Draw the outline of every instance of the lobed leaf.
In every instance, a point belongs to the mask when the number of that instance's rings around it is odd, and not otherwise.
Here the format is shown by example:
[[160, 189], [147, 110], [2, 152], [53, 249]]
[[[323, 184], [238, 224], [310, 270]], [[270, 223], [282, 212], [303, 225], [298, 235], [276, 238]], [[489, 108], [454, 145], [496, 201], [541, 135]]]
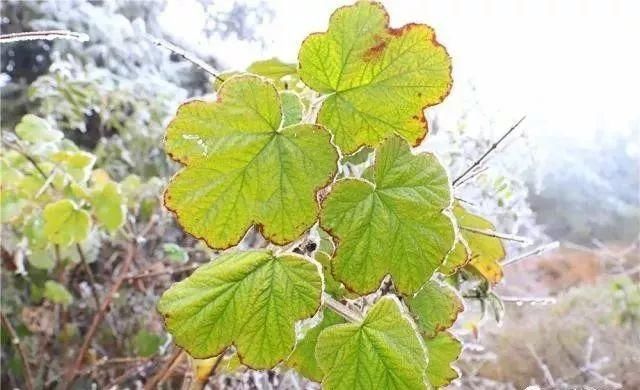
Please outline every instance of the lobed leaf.
[[[502, 279], [503, 273], [500, 262], [506, 255], [502, 241], [498, 238], [489, 236], [464, 229], [466, 227], [478, 229], [495, 230], [495, 226], [489, 221], [481, 217], [468, 212], [457, 203], [453, 210], [459, 226], [461, 238], [468, 247], [469, 253], [465, 255], [469, 260], [469, 266], [478, 272], [491, 283], [497, 283]], [[461, 250], [456, 252], [456, 257], [451, 257], [448, 261], [450, 269], [453, 264], [467, 264], [462, 259], [463, 254]]]
[[171, 181], [165, 193], [165, 205], [175, 213], [180, 223], [186, 231], [204, 240], [213, 248], [226, 248], [237, 244], [251, 225], [258, 224], [267, 239], [277, 244], [284, 244], [293, 240], [313, 225], [318, 213], [315, 192], [330, 182], [336, 173], [338, 155], [330, 140], [330, 134], [320, 126], [301, 124], [280, 127], [283, 121], [281, 97], [270, 82], [255, 76], [237, 76], [223, 83], [215, 103], [193, 101], [182, 105], [167, 130], [165, 147], [170, 156], [186, 166]]
[[309, 379], [317, 382], [321, 381], [324, 375], [318, 364], [315, 353], [319, 335], [325, 329], [330, 326], [338, 324], [345, 323], [344, 319], [329, 309], [324, 309], [322, 321], [314, 327], [308, 330], [304, 337], [297, 343], [293, 352], [287, 360], [287, 366], [294, 368], [302, 375]]
[[338, 239], [338, 247], [332, 262], [332, 274], [349, 289], [360, 294], [376, 291], [385, 275], [390, 274], [399, 293], [412, 294], [426, 282], [440, 265], [453, 245], [454, 231], [451, 219], [442, 212], [451, 202], [450, 186], [446, 171], [432, 154], [413, 155], [408, 145], [399, 137], [392, 137], [383, 143], [376, 153], [376, 160], [370, 174], [372, 182], [351, 178], [339, 180], [323, 203], [320, 222], [323, 227]]
[[49, 240], [55, 244], [66, 246], [83, 241], [88, 236], [91, 225], [90, 216], [86, 211], [79, 209], [75, 203], [67, 198], [62, 200], [48, 204], [43, 211], [44, 227], [44, 232]]
[[399, 302], [395, 297], [385, 296], [373, 305], [361, 323], [342, 324], [330, 326], [321, 332], [316, 346], [316, 358], [325, 376], [322, 382], [324, 388], [329, 390], [338, 389], [411, 389], [426, 388], [427, 353], [421, 337], [414, 328], [410, 319], [404, 314]]
[[311, 88], [328, 96], [319, 111], [317, 122], [331, 130], [335, 137], [335, 142], [345, 154], [353, 153], [362, 145], [375, 146], [392, 134], [397, 134], [416, 146], [426, 136], [427, 126], [423, 109], [439, 103], [448, 95], [452, 83], [450, 58], [444, 47], [437, 42], [432, 28], [422, 24], [408, 24], [399, 29], [389, 28], [389, 15], [380, 3], [361, 1], [352, 6], [338, 8], [330, 18], [328, 30], [323, 33], [312, 34], [304, 40], [299, 53], [299, 73], [301, 80]]
[[437, 388], [445, 386], [458, 377], [459, 373], [451, 364], [457, 360], [462, 350], [462, 343], [448, 332], [442, 332], [437, 334], [434, 338], [425, 341], [429, 354], [429, 362], [427, 368], [427, 378], [432, 385]]
[[462, 301], [454, 289], [445, 284], [433, 280], [426, 283], [414, 296], [407, 299], [406, 303], [415, 318], [419, 328], [426, 338], [432, 338], [439, 332], [452, 326], [458, 315], [464, 308]]
[[195, 358], [207, 358], [217, 355], [234, 343], [243, 363], [257, 369], [271, 368], [290, 354], [295, 344], [294, 322], [313, 316], [321, 303], [322, 280], [317, 266], [297, 255], [274, 256], [270, 251], [248, 251], [228, 253], [199, 268], [189, 277], [173, 286], [163, 294], [158, 304], [158, 310], [165, 318], [167, 328], [174, 338], [176, 343], [186, 349]]
[[114, 233], [124, 224], [126, 215], [125, 200], [120, 191], [118, 184], [114, 182], [108, 182], [98, 189], [91, 192], [91, 201], [96, 218], [110, 233]]

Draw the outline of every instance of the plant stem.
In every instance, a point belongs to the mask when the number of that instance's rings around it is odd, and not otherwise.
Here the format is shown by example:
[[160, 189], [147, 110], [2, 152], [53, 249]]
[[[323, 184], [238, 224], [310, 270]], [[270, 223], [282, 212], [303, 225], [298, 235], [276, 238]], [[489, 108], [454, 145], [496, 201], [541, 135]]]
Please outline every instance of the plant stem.
[[84, 269], [89, 279], [90, 288], [94, 299], [96, 304], [96, 309], [99, 309], [101, 305], [97, 292], [96, 282], [92, 271], [87, 261], [81, 246], [80, 244], [76, 244], [76, 248], [82, 263]]
[[361, 322], [363, 319], [362, 315], [352, 310], [345, 305], [341, 303], [336, 300], [330, 295], [326, 293], [323, 293], [323, 300], [326, 306], [330, 308], [335, 312], [350, 322]]
[[24, 370], [25, 383], [25, 387], [29, 390], [34, 390], [33, 380], [33, 376], [27, 359], [27, 355], [14, 328], [4, 314], [0, 312], [0, 317], [2, 325], [7, 329], [11, 338], [11, 342], [16, 348], [20, 356]]
[[530, 243], [529, 239], [515, 235], [504, 233], [496, 232], [491, 230], [460, 226], [460, 229], [491, 237], [503, 239], [512, 241], [519, 242], [526, 245]]
[[151, 390], [156, 389], [159, 384], [164, 381], [180, 362], [185, 355], [185, 352], [181, 349], [177, 348], [176, 350], [167, 362], [163, 367], [159, 369], [155, 376], [150, 379], [144, 386], [144, 390]]
[[216, 70], [204, 61], [200, 59], [180, 48], [166, 41], [149, 35], [149, 39], [156, 45], [164, 48], [169, 50], [202, 69], [209, 74], [221, 82], [226, 81], [218, 75]]
[[62, 389], [68, 389], [75, 378], [82, 364], [85, 355], [93, 338], [109, 307], [114, 297], [126, 278], [129, 269], [135, 257], [137, 249], [137, 243], [131, 242], [127, 248], [124, 261], [118, 277], [109, 292], [98, 311], [94, 316], [90, 327], [85, 336], [83, 343], [77, 356], [74, 362], [65, 373], [62, 385]]
[[555, 249], [559, 247], [559, 242], [555, 241], [548, 244], [543, 245], [533, 250], [520, 255], [510, 259], [505, 260], [501, 264], [503, 267], [508, 265], [513, 264], [529, 257], [538, 255], [549, 250]]
[[46, 31], [41, 31], [23, 32], [0, 35], [0, 43], [18, 42], [23, 41], [40, 40], [44, 39], [45, 40], [61, 39], [74, 40], [82, 42], [90, 40], [87, 34], [64, 30], [48, 30]]

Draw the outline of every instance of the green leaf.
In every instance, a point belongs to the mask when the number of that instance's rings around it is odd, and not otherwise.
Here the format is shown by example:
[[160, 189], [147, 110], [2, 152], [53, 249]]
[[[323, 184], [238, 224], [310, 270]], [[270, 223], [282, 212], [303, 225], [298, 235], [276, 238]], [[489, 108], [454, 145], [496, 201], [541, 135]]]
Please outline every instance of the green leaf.
[[308, 330], [302, 339], [297, 342], [294, 352], [289, 357], [287, 361], [288, 366], [297, 370], [300, 374], [313, 381], [320, 382], [324, 375], [318, 364], [315, 354], [316, 347], [319, 335], [325, 329], [330, 326], [338, 324], [345, 323], [344, 319], [330, 310], [325, 309], [323, 312], [323, 318], [321, 322], [314, 327]]
[[258, 224], [266, 238], [279, 245], [292, 241], [311, 226], [317, 218], [318, 208], [315, 197], [316, 191], [330, 182], [337, 168], [337, 152], [330, 142], [330, 134], [320, 126], [301, 124], [282, 128], [281, 98], [271, 83], [254, 76], [239, 76], [225, 82], [219, 92], [217, 102], [192, 101], [181, 106], [176, 117], [169, 125], [166, 136], [166, 149], [173, 159], [187, 165], [171, 181], [165, 193], [165, 205], [176, 213], [179, 222], [187, 232], [206, 241], [213, 248], [226, 248], [237, 244], [252, 224]]
[[31, 114], [24, 115], [15, 129], [16, 134], [24, 141], [35, 143], [59, 141], [63, 138], [63, 133], [57, 130], [51, 128], [51, 127], [47, 121], [41, 118]]
[[91, 174], [91, 170], [97, 158], [93, 154], [83, 151], [59, 151], [52, 156], [52, 161], [59, 163], [64, 167], [69, 175], [79, 182], [83, 183], [87, 181]]
[[179, 263], [184, 263], [188, 261], [189, 257], [187, 251], [183, 248], [176, 244], [172, 243], [164, 243], [163, 246], [163, 250], [169, 261]]
[[468, 263], [470, 259], [470, 251], [467, 246], [467, 243], [461, 238], [457, 238], [454, 246], [451, 252], [447, 255], [443, 264], [439, 267], [438, 271], [445, 275], [451, 275]]
[[303, 114], [304, 106], [298, 94], [294, 92], [288, 91], [284, 91], [279, 93], [282, 102], [283, 120], [282, 126], [284, 127], [296, 124], [301, 122]]
[[440, 387], [448, 385], [454, 379], [458, 378], [459, 374], [457, 370], [450, 365], [457, 360], [462, 350], [462, 343], [448, 332], [442, 332], [437, 334], [434, 338], [425, 341], [429, 355], [429, 363], [427, 369], [427, 376], [430, 383], [436, 387]]
[[426, 282], [441, 263], [453, 245], [454, 231], [451, 219], [441, 212], [452, 202], [449, 181], [445, 170], [432, 154], [413, 155], [407, 143], [398, 137], [392, 137], [384, 143], [376, 153], [376, 160], [372, 173], [374, 182], [351, 178], [339, 180], [323, 203], [321, 226], [337, 238], [338, 248], [332, 263], [333, 275], [351, 290], [361, 294], [369, 293], [377, 289], [385, 275], [390, 274], [398, 291], [410, 295]]
[[157, 334], [149, 332], [149, 331], [142, 329], [135, 336], [133, 340], [134, 348], [137, 355], [144, 357], [148, 357], [153, 355], [158, 352], [159, 347], [163, 344], [163, 337]]
[[83, 241], [88, 236], [91, 225], [89, 214], [85, 211], [78, 208], [74, 202], [68, 199], [64, 199], [57, 202], [51, 203], [46, 206], [43, 213], [45, 234], [52, 243], [66, 246]]
[[195, 358], [205, 358], [217, 355], [233, 343], [245, 365], [258, 369], [271, 368], [289, 355], [295, 344], [294, 322], [311, 316], [317, 311], [321, 300], [322, 280], [317, 266], [297, 255], [284, 255], [276, 257], [269, 251], [230, 252], [199, 268], [189, 277], [173, 286], [163, 294], [158, 304], [158, 309], [165, 317], [167, 329], [172, 333], [177, 344], [184, 348]]
[[335, 298], [339, 299], [343, 297], [347, 292], [340, 282], [335, 279], [331, 273], [331, 255], [323, 251], [318, 250], [314, 256], [315, 260], [322, 266], [324, 276], [325, 286], [325, 292], [331, 295]]
[[497, 283], [502, 279], [503, 273], [500, 262], [506, 255], [501, 239], [463, 229], [466, 227], [478, 229], [495, 230], [494, 225], [489, 221], [479, 216], [472, 214], [467, 211], [460, 205], [456, 205], [453, 211], [459, 226], [462, 239], [464, 239], [468, 246], [470, 251], [470, 259], [469, 266], [479, 273], [491, 283]]
[[407, 299], [407, 305], [416, 319], [419, 328], [424, 335], [428, 338], [434, 337], [437, 333], [452, 326], [458, 315], [464, 308], [462, 301], [454, 289], [437, 281], [433, 280], [426, 283], [414, 296]]
[[300, 68], [299, 73], [303, 82], [316, 91], [328, 95], [319, 112], [317, 122], [324, 125], [334, 134], [336, 143], [345, 154], [353, 153], [362, 145], [375, 146], [388, 136], [397, 134], [417, 146], [425, 136], [427, 129], [423, 109], [441, 102], [448, 94], [451, 87], [451, 60], [444, 47], [436, 41], [434, 32], [429, 26], [420, 24], [409, 24], [397, 29], [389, 28], [389, 16], [379, 3], [359, 2], [354, 5], [340, 8], [331, 17], [327, 32], [312, 34], [303, 42], [299, 55]]
[[297, 71], [296, 64], [285, 63], [275, 57], [267, 60], [256, 61], [247, 68], [247, 72], [263, 76], [268, 78], [274, 81], [278, 81], [288, 75], [296, 74]]
[[55, 260], [51, 250], [45, 248], [45, 249], [38, 248], [31, 250], [27, 258], [30, 265], [38, 269], [42, 269], [47, 270], [53, 269], [55, 265]]
[[91, 201], [94, 213], [97, 219], [110, 233], [114, 233], [124, 224], [126, 211], [125, 206], [125, 200], [120, 191], [118, 184], [114, 182], [107, 182], [102, 188], [92, 191], [91, 196]]
[[61, 284], [57, 282], [49, 280], [45, 282], [44, 297], [52, 302], [57, 304], [61, 304], [67, 306], [73, 302], [73, 297], [69, 291]]
[[362, 322], [336, 325], [331, 326], [320, 333], [316, 349], [316, 358], [325, 376], [322, 383], [325, 390], [338, 389], [350, 390], [355, 389], [413, 389], [426, 388], [427, 353], [422, 339], [415, 329], [410, 319], [404, 314], [399, 302], [395, 297], [385, 296], [373, 305]]

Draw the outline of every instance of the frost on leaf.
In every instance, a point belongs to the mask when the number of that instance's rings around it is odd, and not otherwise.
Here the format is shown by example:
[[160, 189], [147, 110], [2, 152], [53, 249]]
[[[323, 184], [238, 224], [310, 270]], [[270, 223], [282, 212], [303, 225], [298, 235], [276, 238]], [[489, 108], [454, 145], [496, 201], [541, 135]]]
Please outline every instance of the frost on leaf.
[[440, 265], [453, 244], [454, 234], [452, 220], [441, 212], [450, 205], [451, 197], [449, 181], [445, 169], [432, 154], [413, 155], [407, 143], [398, 137], [391, 137], [376, 152], [374, 167], [367, 175], [372, 181], [351, 178], [339, 180], [323, 203], [321, 215], [321, 226], [337, 238], [338, 246], [332, 264], [332, 274], [352, 291], [363, 294], [375, 291], [386, 274], [390, 274], [398, 291], [404, 294], [412, 294], [426, 282]]
[[503, 274], [500, 262], [505, 256], [505, 251], [502, 242], [499, 238], [493, 237], [478, 233], [465, 229], [466, 228], [480, 229], [493, 231], [495, 228], [491, 222], [481, 217], [468, 212], [457, 203], [453, 210], [454, 215], [460, 228], [460, 241], [456, 243], [455, 248], [447, 258], [440, 271], [446, 274], [453, 273], [458, 268], [468, 263], [471, 268], [475, 270], [492, 283], [498, 283], [502, 278]]
[[271, 368], [290, 354], [295, 344], [295, 322], [313, 316], [321, 302], [322, 281], [317, 266], [297, 255], [274, 256], [270, 251], [249, 251], [224, 254], [213, 261], [199, 268], [189, 277], [173, 286], [163, 294], [158, 304], [158, 310], [165, 317], [166, 327], [175, 339], [176, 343], [196, 358], [206, 358], [218, 355], [233, 343], [244, 364], [257, 369]]
[[171, 181], [165, 193], [165, 205], [175, 212], [180, 223], [186, 231], [205, 240], [212, 248], [226, 248], [237, 244], [252, 224], [258, 224], [266, 238], [277, 244], [284, 244], [295, 239], [313, 224], [317, 216], [318, 208], [315, 198], [316, 190], [329, 183], [336, 171], [337, 152], [330, 142], [330, 134], [319, 125], [299, 124], [282, 127], [283, 121], [290, 117], [290, 109], [283, 119], [281, 97], [271, 83], [255, 76], [237, 76], [222, 84], [217, 102], [192, 101], [181, 106], [167, 130], [165, 147], [170, 156], [186, 166]]
[[430, 383], [437, 388], [448, 385], [453, 380], [458, 378], [459, 374], [457, 370], [450, 365], [457, 360], [462, 350], [462, 346], [461, 342], [448, 332], [441, 332], [431, 339], [425, 341], [429, 355], [429, 363], [427, 369], [427, 376]]
[[458, 315], [464, 309], [463, 304], [461, 299], [455, 291], [450, 287], [437, 281], [433, 280], [426, 283], [414, 296], [407, 299], [407, 304], [411, 312], [414, 316], [421, 332], [428, 338], [434, 337], [436, 333], [452, 326]]
[[388, 14], [379, 3], [359, 2], [354, 5], [338, 9], [331, 17], [327, 32], [310, 35], [303, 43], [299, 55], [299, 74], [303, 82], [316, 91], [328, 95], [319, 112], [317, 122], [327, 127], [335, 136], [336, 143], [345, 154], [353, 153], [362, 145], [375, 146], [388, 136], [396, 134], [416, 145], [425, 137], [427, 130], [423, 109], [441, 102], [448, 94], [452, 83], [450, 58], [444, 47], [436, 41], [434, 32], [429, 26], [420, 24], [409, 24], [397, 29], [390, 28]]
[[427, 352], [421, 338], [408, 317], [404, 315], [399, 302], [395, 297], [385, 296], [373, 305], [361, 323], [342, 324], [331, 326], [321, 332], [316, 349], [316, 358], [325, 376], [322, 382], [323, 388], [329, 390], [338, 389], [342, 390], [363, 389], [426, 389]]

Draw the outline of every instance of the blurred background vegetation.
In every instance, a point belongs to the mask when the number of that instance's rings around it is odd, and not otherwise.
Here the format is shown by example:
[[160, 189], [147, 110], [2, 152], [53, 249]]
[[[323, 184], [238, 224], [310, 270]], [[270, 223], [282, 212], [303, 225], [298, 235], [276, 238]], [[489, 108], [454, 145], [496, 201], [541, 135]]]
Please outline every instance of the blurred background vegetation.
[[[214, 85], [208, 74], [152, 41], [156, 38], [173, 42], [220, 70], [238, 70], [247, 66], [233, 61], [235, 55], [259, 60], [271, 57], [271, 38], [265, 31], [286, 30], [286, 3], [192, 0], [182, 5], [193, 10], [175, 16], [176, 2], [116, 0], [55, 0], [36, 2], [2, 1], [1, 33], [63, 29], [89, 34], [89, 42], [39, 40], [1, 45], [2, 208], [2, 387], [22, 387], [25, 375], [20, 355], [7, 334], [10, 326], [20, 339], [38, 388], [54, 388], [77, 353], [100, 300], [126, 265], [125, 250], [134, 241], [138, 250], [122, 286], [88, 350], [91, 357], [75, 384], [77, 388], [120, 386], [131, 387], [161, 379], [167, 388], [178, 388], [189, 370], [183, 363], [166, 378], [156, 377], [170, 362], [172, 346], [154, 306], [160, 293], [214, 253], [178, 228], [159, 200], [165, 183], [177, 168], [162, 152], [164, 126], [184, 99], [215, 94]], [[498, 231], [530, 238], [530, 246], [506, 242], [510, 259], [546, 243], [558, 241], [559, 248], [505, 267], [505, 279], [496, 292], [506, 298], [502, 304], [488, 305], [470, 301], [453, 331], [466, 342], [459, 368], [464, 375], [451, 388], [521, 389], [531, 384], [550, 389], [589, 386], [600, 389], [640, 388], [640, 307], [640, 243], [640, 117], [631, 118], [629, 128], [615, 128], [606, 121], [592, 133], [561, 132], [550, 138], [538, 135], [536, 127], [541, 123], [535, 112], [497, 113], [479, 79], [461, 72], [446, 104], [428, 112], [431, 130], [421, 149], [435, 151], [456, 177], [523, 113], [530, 117], [488, 163], [488, 168], [456, 188], [458, 197], [470, 208], [494, 221]], [[104, 191], [108, 182], [121, 189], [119, 201], [126, 210], [122, 226], [110, 230], [107, 223], [92, 228], [88, 239], [77, 249], [61, 251], [55, 245], [38, 243], [39, 217], [45, 202], [58, 199], [55, 188], [82, 187], [92, 194]], [[312, 388], [316, 385], [285, 369], [263, 373], [246, 370], [230, 359], [215, 378], [205, 378], [213, 388]], [[16, 133], [26, 113], [45, 120], [34, 125], [57, 140], [47, 147]], [[190, 38], [180, 34], [195, 13], [204, 21]], [[326, 15], [308, 14], [298, 24], [317, 18], [323, 24], [333, 6], [312, 5], [326, 10]], [[46, 174], [41, 176], [25, 156], [36, 159]], [[24, 192], [45, 194], [26, 201], [19, 196]], [[73, 159], [85, 156], [87, 161], [77, 166]], [[82, 203], [84, 194], [71, 194]]]

